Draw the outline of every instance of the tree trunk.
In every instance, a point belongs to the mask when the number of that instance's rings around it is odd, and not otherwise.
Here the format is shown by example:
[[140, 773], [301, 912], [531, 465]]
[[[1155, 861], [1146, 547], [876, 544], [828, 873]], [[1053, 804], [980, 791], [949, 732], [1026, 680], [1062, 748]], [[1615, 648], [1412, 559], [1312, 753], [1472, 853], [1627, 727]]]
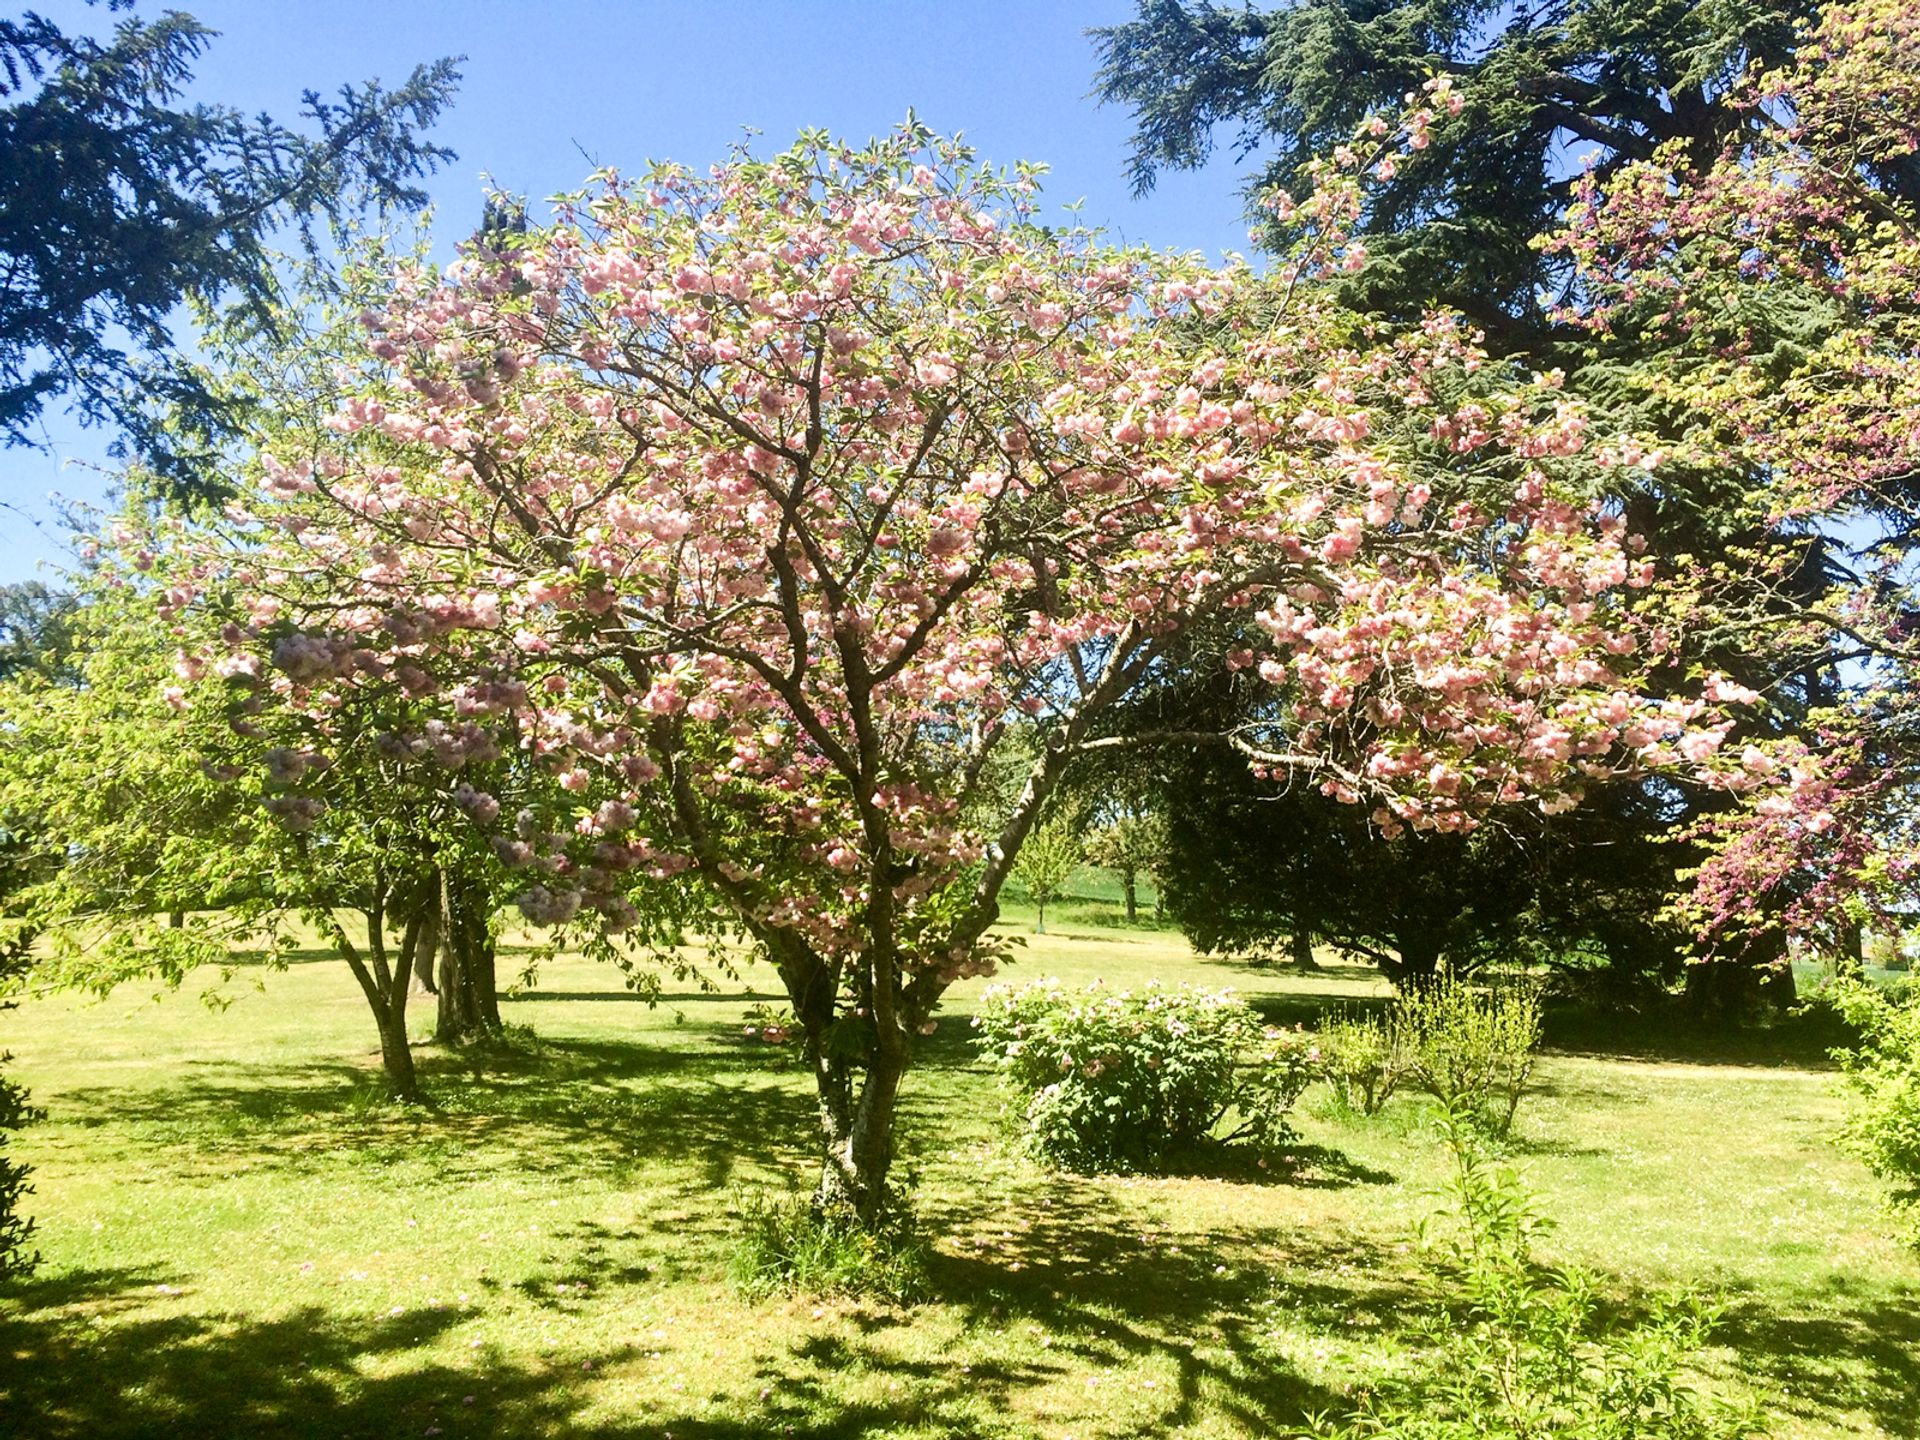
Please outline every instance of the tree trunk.
[[827, 1055], [816, 1066], [825, 1152], [821, 1178], [814, 1204], [823, 1213], [836, 1210], [851, 1213], [862, 1225], [870, 1227], [879, 1220], [886, 1206], [899, 1088], [907, 1067], [904, 1061], [870, 1055], [863, 1082], [854, 1094], [851, 1060]]
[[1291, 938], [1291, 958], [1293, 966], [1297, 969], [1305, 971], [1315, 971], [1321, 968], [1315, 958], [1311, 932], [1303, 927], [1294, 929]]
[[388, 1016], [383, 1018], [380, 1028], [383, 1067], [394, 1099], [404, 1104], [420, 1104], [422, 1099], [405, 1024], [405, 1004], [408, 988], [405, 984], [395, 983], [396, 1002]]
[[1700, 1020], [1744, 1022], [1769, 1008], [1787, 1009], [1796, 1003], [1797, 989], [1790, 961], [1784, 959], [1764, 964], [1742, 959], [1718, 959], [1692, 964], [1688, 970], [1685, 988], [1686, 1002]]
[[480, 1037], [498, 1034], [501, 1028], [496, 991], [494, 946], [489, 933], [486, 890], [468, 878], [442, 870], [440, 892], [440, 962], [438, 974], [438, 1006], [435, 1041], [454, 1047]]
[[438, 990], [435, 975], [435, 965], [440, 947], [441, 921], [439, 906], [435, 903], [429, 907], [421, 917], [422, 927], [412, 966], [412, 987], [418, 994], [437, 994]]
[[[406, 1013], [413, 967], [424, 925], [422, 917], [416, 914], [407, 924], [400, 953], [390, 971], [384, 960], [384, 945], [376, 931], [373, 937], [377, 974], [384, 988], [384, 1004], [378, 1009], [383, 1063], [394, 1099], [407, 1104], [419, 1104], [421, 1100], [406, 1024]], [[376, 916], [373, 923], [377, 926], [381, 918]]]
[[1130, 925], [1137, 922], [1137, 889], [1135, 872], [1129, 868], [1122, 872], [1122, 882], [1126, 922]]
[[1381, 968], [1393, 984], [1399, 989], [1419, 989], [1430, 985], [1437, 976], [1442, 948], [1425, 933], [1416, 932], [1395, 936], [1398, 960], [1382, 962]]
[[403, 1104], [420, 1104], [422, 1100], [406, 1027], [406, 1009], [412, 970], [422, 927], [418, 915], [408, 922], [401, 949], [391, 965], [382, 931], [385, 919], [383, 892], [366, 912], [368, 948], [364, 958], [338, 922], [328, 915], [328, 925], [338, 953], [346, 960], [373, 1012], [380, 1039], [382, 1063], [392, 1097]]
[[[910, 1036], [897, 1028], [883, 1034], [883, 1026], [897, 1026], [897, 1000], [846, 1013], [842, 971], [784, 935], [774, 943], [776, 955], [782, 940], [789, 946], [779, 960], [781, 977], [801, 1027], [807, 1057], [815, 1078], [822, 1149], [822, 1170], [813, 1202], [817, 1213], [851, 1215], [863, 1226], [873, 1227], [886, 1209], [899, 1089], [911, 1059]], [[859, 989], [871, 1000], [872, 977]]]
[[483, 919], [479, 934], [477, 960], [475, 967], [477, 1007], [481, 1023], [488, 1033], [496, 1036], [502, 1033], [504, 1028], [498, 1006], [496, 948], [490, 929]]

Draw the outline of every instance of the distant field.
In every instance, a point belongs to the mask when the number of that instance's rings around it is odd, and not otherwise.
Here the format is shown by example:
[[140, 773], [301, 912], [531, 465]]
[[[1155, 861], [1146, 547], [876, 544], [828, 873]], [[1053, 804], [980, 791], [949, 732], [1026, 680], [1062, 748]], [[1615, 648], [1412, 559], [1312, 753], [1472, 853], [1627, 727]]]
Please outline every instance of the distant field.
[[[624, 995], [616, 973], [566, 959], [506, 1009], [539, 1043], [483, 1071], [422, 1048], [437, 1113], [401, 1117], [380, 1104], [370, 1018], [343, 967], [320, 959], [278, 973], [246, 972], [224, 1013], [127, 987], [101, 1005], [53, 996], [5, 1017], [18, 1074], [51, 1114], [19, 1147], [37, 1171], [43, 1274], [0, 1306], [0, 1436], [495, 1436], [1246, 1437], [1278, 1434], [1378, 1372], [1422, 1297], [1410, 1237], [1440, 1170], [1414, 1100], [1398, 1100], [1373, 1122], [1333, 1121], [1310, 1091], [1297, 1174], [1110, 1181], [1053, 1178], [1005, 1155], [996, 1133], [997, 1096], [965, 1022], [981, 983], [960, 987], [910, 1084], [907, 1159], [937, 1251], [935, 1300], [909, 1311], [840, 1301], [743, 1302], [722, 1281], [735, 1189], [807, 1181], [805, 1079], [741, 1032], [746, 1007], [772, 990], [676, 991], [655, 1009]], [[1749, 1046], [1733, 1062], [1653, 1032], [1549, 1055], [1539, 1096], [1522, 1108], [1516, 1150], [1558, 1220], [1557, 1253], [1601, 1268], [1623, 1302], [1671, 1284], [1708, 1287], [1727, 1303], [1715, 1376], [1768, 1390], [1779, 1436], [1915, 1435], [1920, 1421], [1920, 1265], [1886, 1238], [1875, 1182], [1829, 1143], [1841, 1110], [1829, 1072]], [[1384, 993], [1370, 971], [1336, 966], [1312, 977], [1199, 961], [1171, 933], [1093, 924], [1069, 903], [1026, 948], [1014, 974], [1237, 985], [1285, 1021]]]

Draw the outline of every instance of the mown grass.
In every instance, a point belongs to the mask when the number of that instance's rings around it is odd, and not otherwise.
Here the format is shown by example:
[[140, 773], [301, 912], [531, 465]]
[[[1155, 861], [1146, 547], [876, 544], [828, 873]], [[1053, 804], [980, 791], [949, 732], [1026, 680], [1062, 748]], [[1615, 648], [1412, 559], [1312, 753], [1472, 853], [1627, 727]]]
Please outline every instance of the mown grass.
[[[281, 972], [245, 972], [226, 1011], [124, 989], [102, 1004], [47, 996], [8, 1016], [6, 1043], [50, 1118], [19, 1144], [37, 1174], [43, 1272], [0, 1304], [0, 1434], [11, 1436], [555, 1436], [1224, 1437], [1280, 1434], [1380, 1372], [1425, 1293], [1410, 1235], [1441, 1173], [1438, 1153], [1411, 1098], [1367, 1122], [1338, 1117], [1310, 1091], [1295, 1163], [1285, 1174], [1241, 1166], [1169, 1179], [1087, 1180], [1050, 1176], [1008, 1156], [996, 1133], [994, 1084], [965, 1023], [979, 983], [959, 988], [909, 1087], [906, 1147], [931, 1256], [931, 1300], [910, 1309], [838, 1299], [745, 1300], [725, 1282], [736, 1195], [809, 1178], [805, 1077], [740, 1032], [757, 992], [677, 993], [649, 1008], [606, 970], [563, 959], [507, 1010], [538, 1039], [484, 1056], [420, 1051], [437, 1109], [408, 1115], [379, 1104], [371, 1023], [345, 970], [318, 958]], [[1555, 1250], [1607, 1272], [1622, 1305], [1668, 1285], [1704, 1286], [1725, 1298], [1726, 1323], [1706, 1366], [1718, 1382], [1767, 1390], [1780, 1436], [1913, 1435], [1920, 1429], [1920, 1265], [1887, 1238], [1874, 1182], [1830, 1143], [1842, 1104], [1809, 1046], [1738, 1047], [1666, 1030], [1607, 1032], [1573, 1017], [1520, 1116], [1514, 1149], [1560, 1222]], [[1026, 945], [1019, 971], [1133, 984], [1152, 976], [1235, 984], [1286, 1023], [1383, 993], [1370, 971], [1335, 965], [1314, 976], [1202, 962], [1154, 928], [1074, 923], [1071, 909]]]

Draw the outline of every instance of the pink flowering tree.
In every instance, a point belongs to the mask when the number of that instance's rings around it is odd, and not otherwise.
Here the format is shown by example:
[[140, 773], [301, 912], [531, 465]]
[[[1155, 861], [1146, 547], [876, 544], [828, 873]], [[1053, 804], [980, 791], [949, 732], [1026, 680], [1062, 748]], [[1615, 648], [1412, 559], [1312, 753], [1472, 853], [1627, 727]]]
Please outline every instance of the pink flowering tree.
[[[1727, 950], [1783, 930], [1833, 939], [1853, 930], [1861, 907], [1911, 908], [1914, 797], [1920, 771], [1912, 696], [1916, 663], [1911, 585], [1920, 456], [1920, 13], [1898, 0], [1863, 0], [1824, 7], [1784, 67], [1748, 77], [1742, 95], [1747, 122], [1716, 156], [1671, 147], [1585, 191], [1553, 245], [1577, 266], [1574, 315], [1603, 336], [1634, 335], [1649, 355], [1633, 380], [1665, 413], [1678, 418], [1676, 461], [1735, 467], [1755, 478], [1743, 518], [1777, 542], [1761, 550], [1699, 558], [1700, 585], [1672, 615], [1674, 629], [1727, 638], [1772, 655], [1777, 674], [1839, 667], [1842, 685], [1813, 686], [1815, 707], [1794, 739], [1749, 763], [1780, 781], [1759, 804], [1711, 818], [1702, 829], [1713, 849], [1692, 904], [1703, 935]], [[1807, 597], [1806, 556], [1849, 551], [1824, 594]]]
[[[1548, 377], [1508, 383], [1446, 315], [1402, 335], [1373, 331], [1328, 304], [1324, 277], [1353, 260], [1343, 232], [1366, 171], [1424, 139], [1425, 105], [1404, 125], [1368, 127], [1303, 202], [1298, 252], [1266, 278], [1038, 225], [1033, 171], [996, 172], [916, 127], [857, 151], [815, 135], [770, 160], [740, 154], [705, 175], [660, 165], [634, 181], [603, 174], [545, 229], [502, 249], [475, 248], [444, 276], [405, 266], [376, 308], [325, 443], [268, 447], [258, 500], [230, 509], [220, 537], [189, 536], [199, 588], [252, 597], [229, 654], [260, 656], [277, 703], [322, 716], [364, 693], [404, 694], [413, 725], [513, 747], [551, 780], [554, 803], [512, 825], [472, 809], [499, 859], [525, 876], [517, 904], [529, 921], [630, 928], [671, 890], [771, 962], [789, 995], [817, 1086], [824, 1167], [819, 1200], [873, 1219], [884, 1206], [900, 1084], [948, 986], [992, 970], [1005, 943], [990, 933], [1012, 865], [1076, 756], [1127, 744], [1221, 743], [1371, 809], [1381, 827], [1469, 828], [1497, 804], [1573, 805], [1589, 779], [1634, 766], [1711, 762], [1736, 691], [1651, 700], [1638, 687], [1665, 652], [1632, 614], [1647, 572], [1619, 518], [1587, 498], [1593, 467], [1634, 458], [1590, 439], [1587, 414]], [[1225, 735], [1119, 735], [1102, 722], [1200, 635], [1252, 635], [1216, 661], [1262, 683], [1266, 701]], [[993, 772], [1001, 751], [1027, 756], [1012, 787]]]

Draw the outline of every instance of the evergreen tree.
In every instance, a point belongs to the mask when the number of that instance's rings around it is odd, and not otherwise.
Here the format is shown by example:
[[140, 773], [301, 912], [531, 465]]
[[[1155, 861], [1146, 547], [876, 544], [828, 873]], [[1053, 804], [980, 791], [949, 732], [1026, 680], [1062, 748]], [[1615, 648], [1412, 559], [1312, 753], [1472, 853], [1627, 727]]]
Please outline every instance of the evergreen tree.
[[[419, 182], [452, 156], [420, 136], [451, 100], [459, 75], [453, 59], [420, 66], [395, 90], [374, 82], [343, 86], [332, 100], [310, 90], [303, 97], [306, 130], [183, 98], [214, 32], [189, 15], [170, 10], [150, 21], [128, 16], [104, 39], [69, 34], [34, 12], [0, 22], [0, 435], [9, 447], [38, 444], [38, 423], [48, 404], [66, 402], [84, 423], [116, 428], [121, 453], [142, 458], [181, 495], [208, 496], [223, 488], [209, 461], [233, 426], [228, 404], [177, 356], [170, 321], [180, 304], [228, 309], [256, 326], [273, 324], [277, 290], [270, 242], [289, 221], [309, 248], [364, 204], [420, 208], [427, 198]], [[130, 10], [133, 0], [110, 0], [109, 10]]]

